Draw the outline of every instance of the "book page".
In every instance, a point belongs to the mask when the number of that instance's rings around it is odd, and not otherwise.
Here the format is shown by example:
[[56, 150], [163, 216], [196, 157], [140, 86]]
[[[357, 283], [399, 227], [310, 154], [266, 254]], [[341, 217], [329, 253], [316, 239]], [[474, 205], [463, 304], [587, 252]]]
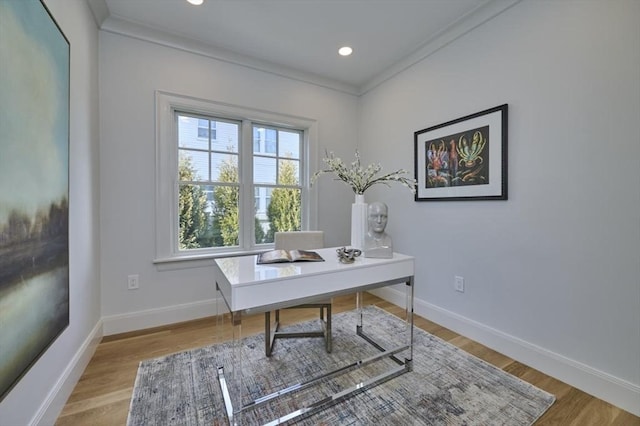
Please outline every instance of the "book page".
[[292, 261], [325, 261], [318, 253], [313, 251], [299, 250], [291, 250], [290, 254]]
[[265, 263], [292, 262], [292, 260], [288, 252], [284, 250], [274, 250], [270, 251], [264, 252], [258, 255], [257, 262], [258, 264]]

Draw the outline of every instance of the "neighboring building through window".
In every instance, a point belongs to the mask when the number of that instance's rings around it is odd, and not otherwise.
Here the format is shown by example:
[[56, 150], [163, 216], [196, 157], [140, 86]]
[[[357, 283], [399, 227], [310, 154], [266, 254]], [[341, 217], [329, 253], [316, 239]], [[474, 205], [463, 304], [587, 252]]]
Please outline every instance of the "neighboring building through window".
[[198, 119], [198, 138], [208, 139], [211, 133], [211, 139], [217, 139], [216, 130], [216, 122], [204, 119]]

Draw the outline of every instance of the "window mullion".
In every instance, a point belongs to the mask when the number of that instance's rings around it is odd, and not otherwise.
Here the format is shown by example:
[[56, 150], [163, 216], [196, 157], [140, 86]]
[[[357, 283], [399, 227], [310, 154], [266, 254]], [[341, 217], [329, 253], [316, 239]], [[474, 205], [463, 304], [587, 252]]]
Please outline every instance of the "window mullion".
[[240, 172], [240, 192], [239, 223], [241, 223], [240, 236], [241, 246], [252, 249], [255, 245], [254, 238], [255, 233], [254, 226], [254, 203], [253, 166], [253, 132], [251, 120], [242, 120], [241, 134], [240, 153], [241, 157]]
[[301, 152], [300, 156], [301, 160], [300, 167], [300, 183], [301, 189], [302, 215], [301, 219], [302, 229], [316, 229], [317, 222], [311, 219], [311, 204], [310, 181], [311, 177], [310, 172], [310, 166], [311, 160], [309, 140], [309, 129], [301, 133], [301, 137], [302, 141], [301, 146]]

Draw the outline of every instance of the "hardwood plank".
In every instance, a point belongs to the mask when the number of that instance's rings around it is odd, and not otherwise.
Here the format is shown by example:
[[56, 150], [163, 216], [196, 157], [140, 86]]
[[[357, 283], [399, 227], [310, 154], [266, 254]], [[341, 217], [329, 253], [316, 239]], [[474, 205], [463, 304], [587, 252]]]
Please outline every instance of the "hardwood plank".
[[128, 400], [98, 406], [68, 415], [61, 415], [56, 422], [56, 426], [86, 426], [84, 425], [99, 426], [126, 425], [129, 406]]
[[[575, 388], [570, 388], [566, 394], [562, 398], [558, 398], [554, 405], [541, 418], [538, 423], [540, 425], [571, 425], [580, 415], [595, 398], [582, 391]], [[584, 426], [591, 425], [608, 424], [606, 423], [591, 423], [589, 420]]]
[[457, 336], [448, 342], [471, 354], [499, 368], [503, 369], [512, 363], [512, 359], [504, 355], [474, 341], [463, 336]]
[[103, 393], [95, 397], [81, 399], [76, 402], [67, 402], [61, 414], [61, 417], [71, 416], [83, 413], [84, 412], [93, 410], [101, 407], [124, 402], [129, 402], [133, 391], [133, 386], [118, 390], [113, 392]]
[[[130, 400], [139, 363], [144, 360], [211, 344], [231, 339], [230, 326], [216, 337], [216, 318], [211, 317], [162, 327], [110, 336], [104, 338], [71, 395], [57, 421], [55, 426], [109, 426], [126, 424]], [[538, 421], [535, 425], [640, 426], [640, 418], [607, 403], [488, 348], [474, 341], [419, 316], [414, 316], [414, 322], [416, 326], [451, 343], [472, 354], [556, 396], [556, 402]], [[284, 324], [288, 324], [316, 318], [318, 311], [311, 309], [288, 309], [280, 314]], [[243, 335], [249, 335], [264, 332], [264, 318], [263, 313], [243, 318]], [[370, 294], [364, 294], [363, 303], [375, 305], [399, 317], [404, 318], [404, 309]], [[334, 313], [354, 309], [356, 305], [355, 295], [335, 297], [332, 308]]]
[[[618, 418], [624, 411], [601, 400], [593, 398], [578, 414], [570, 423], [571, 426], [577, 426], [590, 424], [595, 425], [610, 424], [614, 424]], [[631, 425], [634, 423], [621, 423], [624, 424]]]
[[619, 413], [611, 424], [613, 426], [640, 426], [640, 418], [631, 414], [631, 413], [618, 409]]

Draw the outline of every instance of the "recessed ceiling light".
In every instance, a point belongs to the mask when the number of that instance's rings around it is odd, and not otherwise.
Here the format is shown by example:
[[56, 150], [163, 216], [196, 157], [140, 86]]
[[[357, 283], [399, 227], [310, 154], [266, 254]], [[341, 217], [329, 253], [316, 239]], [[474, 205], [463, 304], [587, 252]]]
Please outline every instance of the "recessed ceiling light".
[[352, 54], [353, 50], [352, 48], [348, 46], [344, 46], [339, 49], [338, 52], [341, 56], [348, 56]]
[[190, 4], [195, 5], [199, 5], [203, 4], [203, 1], [205, 0], [187, 0]]

